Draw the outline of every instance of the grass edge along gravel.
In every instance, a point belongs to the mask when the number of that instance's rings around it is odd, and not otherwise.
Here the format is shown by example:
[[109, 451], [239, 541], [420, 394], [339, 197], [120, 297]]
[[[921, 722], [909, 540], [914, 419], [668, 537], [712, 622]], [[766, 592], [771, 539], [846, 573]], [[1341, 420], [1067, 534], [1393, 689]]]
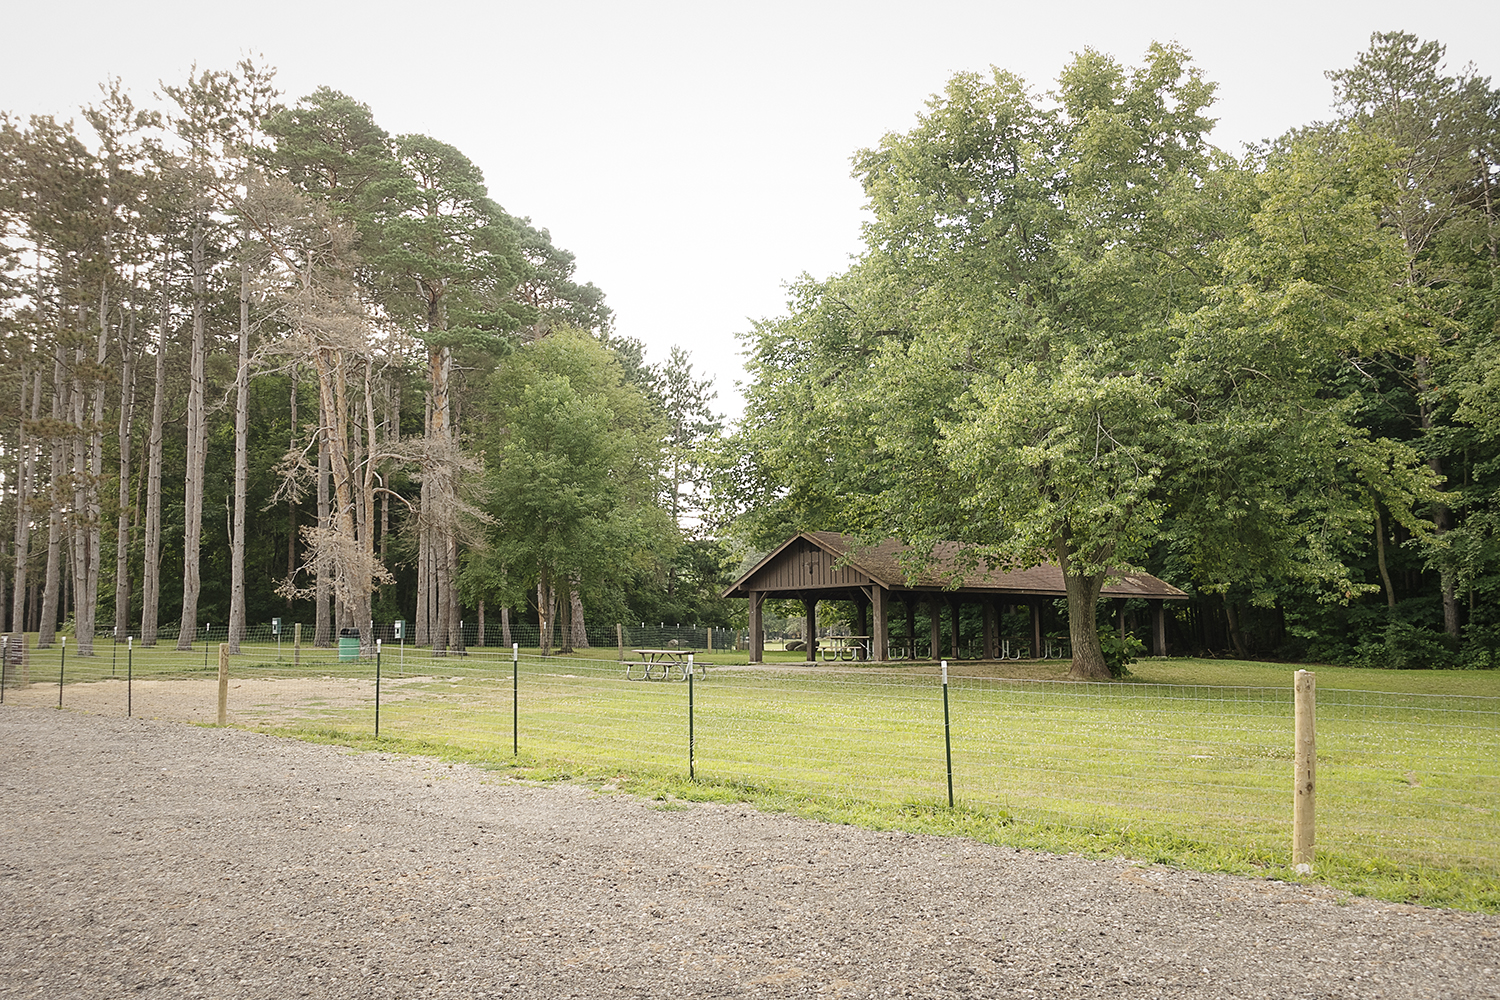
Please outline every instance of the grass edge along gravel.
[[351, 750], [431, 758], [478, 767], [511, 780], [539, 784], [567, 782], [605, 794], [625, 794], [641, 798], [662, 809], [691, 808], [694, 803], [744, 804], [754, 809], [874, 830], [967, 838], [978, 842], [1045, 853], [1131, 861], [1193, 871], [1233, 875], [1324, 887], [1349, 897], [1361, 896], [1390, 902], [1484, 913], [1500, 913], [1500, 887], [1490, 872], [1405, 865], [1379, 860], [1346, 857], [1320, 848], [1312, 874], [1297, 873], [1288, 861], [1243, 848], [1229, 848], [1182, 836], [1127, 827], [1067, 825], [1021, 821], [1002, 811], [977, 810], [960, 804], [951, 808], [941, 801], [911, 801], [890, 805], [710, 778], [694, 778], [641, 768], [597, 767], [571, 761], [455, 746], [429, 740], [351, 733], [340, 729], [277, 727], [261, 731], [306, 742], [342, 746]]

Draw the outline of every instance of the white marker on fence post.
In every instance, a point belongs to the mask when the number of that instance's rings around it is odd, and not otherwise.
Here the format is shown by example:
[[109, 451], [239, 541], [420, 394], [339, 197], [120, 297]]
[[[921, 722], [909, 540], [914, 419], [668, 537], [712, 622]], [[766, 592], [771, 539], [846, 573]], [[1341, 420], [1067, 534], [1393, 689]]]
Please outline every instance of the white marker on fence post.
[[1314, 857], [1315, 831], [1315, 776], [1316, 754], [1315, 721], [1315, 673], [1299, 669], [1295, 674], [1294, 686], [1295, 696], [1295, 784], [1292, 845], [1292, 859], [1295, 870], [1303, 874], [1311, 874]]
[[227, 723], [227, 704], [228, 682], [229, 648], [228, 643], [220, 643], [219, 648], [217, 725], [223, 728]]

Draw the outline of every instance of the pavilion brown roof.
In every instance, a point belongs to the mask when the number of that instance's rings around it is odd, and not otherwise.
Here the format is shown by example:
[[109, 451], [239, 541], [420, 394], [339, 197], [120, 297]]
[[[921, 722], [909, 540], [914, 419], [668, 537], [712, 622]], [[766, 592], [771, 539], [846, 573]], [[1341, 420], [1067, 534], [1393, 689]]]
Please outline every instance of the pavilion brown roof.
[[[960, 594], [1009, 594], [1021, 596], [1066, 596], [1066, 589], [1061, 568], [1051, 563], [1018, 570], [999, 569], [972, 555], [972, 547], [958, 542], [941, 542], [934, 548], [931, 559], [917, 564], [916, 573], [909, 581], [901, 560], [913, 547], [891, 537], [869, 546], [846, 534], [828, 531], [800, 532], [768, 554], [724, 592], [724, 597], [746, 597], [753, 591], [776, 597], [792, 597], [819, 590], [833, 598], [833, 593], [876, 584], [890, 591], [941, 591]], [[1171, 600], [1187, 600], [1187, 593], [1145, 572], [1123, 571], [1103, 589], [1102, 596], [1114, 598], [1136, 597]]]

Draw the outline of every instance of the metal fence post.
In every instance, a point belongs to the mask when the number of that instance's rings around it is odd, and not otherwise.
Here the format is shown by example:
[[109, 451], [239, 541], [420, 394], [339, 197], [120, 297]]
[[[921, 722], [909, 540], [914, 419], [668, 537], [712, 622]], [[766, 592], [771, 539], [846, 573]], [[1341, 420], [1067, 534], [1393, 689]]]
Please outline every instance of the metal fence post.
[[133, 691], [133, 636], [127, 638], [127, 718], [132, 717], [133, 703], [132, 705]]
[[375, 701], [374, 712], [374, 736], [379, 737], [380, 717], [381, 671], [381, 640], [377, 638], [376, 643]]
[[942, 660], [942, 684], [946, 762], [948, 802], [950, 808], [954, 807], [953, 774], [949, 704], [948, 667], [948, 660]]
[[688, 742], [689, 774], [690, 780], [695, 780], [695, 745], [694, 722], [694, 655], [689, 652], [687, 660], [688, 700]]
[[60, 641], [61, 650], [60, 655], [59, 677], [58, 706], [60, 710], [63, 706], [63, 693], [64, 675], [66, 655], [66, 636], [61, 636]]
[[513, 756], [518, 756], [519, 748], [519, 721], [518, 698], [519, 654], [519, 643], [515, 642], [512, 647], [513, 653]]

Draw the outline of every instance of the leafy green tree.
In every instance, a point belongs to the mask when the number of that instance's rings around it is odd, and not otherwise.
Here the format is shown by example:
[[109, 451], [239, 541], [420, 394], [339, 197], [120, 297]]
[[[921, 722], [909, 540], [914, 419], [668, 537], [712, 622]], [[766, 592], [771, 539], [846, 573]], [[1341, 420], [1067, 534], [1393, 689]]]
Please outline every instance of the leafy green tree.
[[564, 652], [568, 651], [570, 591], [598, 591], [627, 578], [673, 538], [673, 527], [658, 503], [662, 428], [644, 395], [624, 381], [620, 365], [607, 349], [583, 331], [561, 330], [522, 347], [502, 363], [494, 376], [487, 408], [488, 512], [491, 518], [489, 553], [473, 564], [472, 589], [494, 597], [497, 603], [526, 606], [528, 591], [537, 587], [544, 648], [550, 644], [553, 622], [548, 609], [555, 598], [563, 613]]
[[[1273, 544], [1296, 541], [1258, 570], [1283, 575], [1290, 565], [1324, 582], [1342, 578], [1347, 551], [1323, 540], [1368, 517], [1370, 490], [1406, 508], [1422, 488], [1409, 453], [1370, 443], [1350, 424], [1348, 403], [1324, 390], [1324, 379], [1346, 359], [1392, 343], [1391, 242], [1380, 235], [1369, 155], [1349, 153], [1321, 173], [1308, 166], [1330, 151], [1299, 143], [1272, 163], [1239, 165], [1205, 145], [1212, 89], [1178, 47], [1155, 45], [1135, 70], [1090, 50], [1063, 69], [1053, 105], [1042, 104], [1011, 74], [956, 76], [911, 133], [890, 136], [855, 160], [875, 217], [866, 230], [868, 253], [846, 276], [800, 286], [791, 317], [759, 326], [752, 337], [754, 385], [730, 470], [756, 499], [747, 521], [764, 542], [767, 525], [852, 528], [871, 537], [898, 532], [922, 549], [946, 538], [972, 542], [974, 555], [1004, 566], [1056, 561], [1066, 578], [1074, 678], [1108, 678], [1094, 608], [1110, 572], [1148, 559], [1171, 518], [1186, 562], [1205, 585], [1224, 586], [1241, 572], [1210, 545], [1237, 519]], [[1207, 475], [1229, 466], [1256, 488], [1242, 496], [1240, 483]]]
[[[1386, 167], [1394, 182], [1395, 196], [1382, 206], [1382, 219], [1399, 235], [1404, 259], [1399, 281], [1404, 295], [1404, 322], [1429, 330], [1428, 345], [1398, 357], [1388, 394], [1413, 395], [1416, 412], [1405, 433], [1422, 452], [1434, 474], [1449, 481], [1429, 509], [1433, 528], [1427, 548], [1429, 564], [1437, 570], [1444, 630], [1454, 645], [1460, 640], [1459, 579], [1474, 580], [1479, 570], [1472, 557], [1482, 550], [1487, 520], [1482, 497], [1472, 496], [1474, 453], [1491, 451], [1454, 423], [1457, 385], [1484, 379], [1488, 345], [1494, 338], [1496, 255], [1494, 190], [1499, 177], [1496, 150], [1500, 126], [1500, 95], [1471, 66], [1451, 75], [1444, 66], [1444, 46], [1403, 32], [1372, 34], [1370, 46], [1350, 68], [1329, 73], [1342, 119], [1353, 130], [1389, 145]], [[1478, 514], [1472, 527], [1465, 523], [1466, 507]]]

